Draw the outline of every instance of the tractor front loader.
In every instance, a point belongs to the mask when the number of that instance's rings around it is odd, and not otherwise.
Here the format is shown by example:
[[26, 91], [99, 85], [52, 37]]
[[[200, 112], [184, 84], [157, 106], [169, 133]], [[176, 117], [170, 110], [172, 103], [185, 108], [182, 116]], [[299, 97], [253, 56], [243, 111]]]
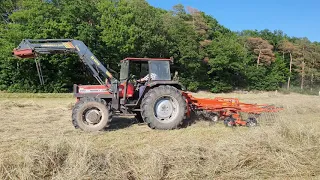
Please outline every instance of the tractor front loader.
[[[151, 58], [126, 58], [120, 61], [121, 67], [119, 79], [116, 79], [93, 54], [85, 44], [81, 41], [70, 39], [39, 39], [37, 40], [25, 39], [13, 51], [13, 55], [19, 58], [35, 58], [40, 55], [47, 54], [76, 53], [79, 58], [87, 67], [99, 84], [97, 85], [74, 85], [73, 89], [76, 102], [72, 111], [72, 122], [75, 128], [79, 128], [85, 131], [97, 131], [105, 129], [114, 116], [134, 116], [148, 124], [150, 128], [166, 130], [178, 128], [186, 118], [190, 117], [191, 111], [208, 111], [215, 115], [215, 117], [224, 119], [226, 125], [230, 126], [237, 125], [254, 125], [257, 121], [253, 119], [245, 121], [240, 118], [239, 112], [247, 112], [257, 114], [264, 112], [275, 112], [281, 109], [272, 106], [256, 105], [240, 103], [237, 99], [225, 99], [221, 98], [209, 99], [204, 99], [196, 98], [187, 93], [182, 85], [178, 82], [171, 79], [170, 66], [173, 62], [173, 59]], [[145, 78], [140, 79], [143, 75]]]

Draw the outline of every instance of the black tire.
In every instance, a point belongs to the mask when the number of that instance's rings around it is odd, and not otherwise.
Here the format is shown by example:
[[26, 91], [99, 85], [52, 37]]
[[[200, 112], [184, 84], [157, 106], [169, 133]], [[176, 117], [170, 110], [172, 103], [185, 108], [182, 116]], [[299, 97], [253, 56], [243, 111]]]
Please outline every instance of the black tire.
[[[150, 128], [154, 129], [165, 130], [175, 129], [179, 127], [182, 123], [186, 116], [187, 109], [186, 102], [184, 97], [179, 90], [172, 86], [167, 86], [161, 85], [163, 86], [156, 87], [148, 91], [145, 95], [142, 101], [141, 106], [142, 111], [141, 112], [142, 117], [144, 121], [148, 124]], [[155, 110], [155, 106], [159, 110], [165, 108], [170, 109], [168, 112], [169, 116], [165, 118], [161, 117], [156, 113], [160, 111]], [[158, 104], [160, 99], [163, 102], [165, 101], [167, 104]], [[161, 99], [162, 98], [168, 98], [166, 99]], [[164, 107], [163, 105], [168, 105]], [[172, 110], [172, 113], [169, 111]], [[161, 109], [160, 106], [161, 105]]]
[[232, 127], [236, 126], [235, 121], [235, 119], [231, 117], [228, 117], [224, 119], [224, 125], [227, 127]]
[[136, 116], [135, 117], [138, 123], [144, 123], [144, 121], [142, 117], [141, 112], [136, 112]]
[[[102, 130], [107, 127], [109, 121], [110, 123], [111, 119], [111, 113], [104, 100], [97, 98], [83, 98], [75, 104], [75, 105], [72, 112], [72, 122], [75, 128], [77, 129], [79, 128], [85, 131], [98, 131]], [[84, 120], [84, 114], [85, 114], [87, 110], [91, 109], [93, 108], [99, 111], [101, 115], [101, 119], [98, 123], [94, 125], [88, 124], [89, 123]]]
[[258, 123], [256, 119], [257, 118], [251, 117], [247, 119], [246, 124], [247, 127], [254, 127], [258, 126]]

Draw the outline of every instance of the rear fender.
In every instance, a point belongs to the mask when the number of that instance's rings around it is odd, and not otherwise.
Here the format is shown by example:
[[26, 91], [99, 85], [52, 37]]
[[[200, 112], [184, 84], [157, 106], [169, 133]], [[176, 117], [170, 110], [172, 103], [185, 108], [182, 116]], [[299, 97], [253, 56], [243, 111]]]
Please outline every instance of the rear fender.
[[172, 86], [180, 90], [185, 91], [186, 89], [182, 84], [176, 81], [153, 81], [147, 84], [147, 86], [151, 88], [152, 88], [162, 85], [167, 85]]

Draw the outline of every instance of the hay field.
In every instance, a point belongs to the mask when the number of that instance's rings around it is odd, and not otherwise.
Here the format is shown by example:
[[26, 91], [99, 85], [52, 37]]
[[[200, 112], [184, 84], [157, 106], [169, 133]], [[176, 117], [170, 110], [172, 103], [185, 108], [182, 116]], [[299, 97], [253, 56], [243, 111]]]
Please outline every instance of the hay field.
[[71, 123], [71, 110], [74, 100], [71, 95], [66, 94], [62, 95], [0, 94], [0, 179], [144, 179], [263, 179], [320, 179], [320, 97], [294, 94], [285, 95], [273, 92], [254, 94], [211, 94], [200, 92], [194, 96], [209, 97], [219, 96], [228, 97], [238, 97], [242, 102], [257, 103], [269, 103], [283, 106], [285, 110], [278, 114], [272, 120], [267, 114], [261, 118], [261, 126], [254, 128], [239, 127], [235, 128], [225, 128], [222, 123], [214, 124], [198, 119], [195, 124], [183, 129], [168, 131], [151, 130], [145, 125], [135, 124], [133, 119], [116, 119], [109, 130], [104, 132], [89, 133], [74, 129]]

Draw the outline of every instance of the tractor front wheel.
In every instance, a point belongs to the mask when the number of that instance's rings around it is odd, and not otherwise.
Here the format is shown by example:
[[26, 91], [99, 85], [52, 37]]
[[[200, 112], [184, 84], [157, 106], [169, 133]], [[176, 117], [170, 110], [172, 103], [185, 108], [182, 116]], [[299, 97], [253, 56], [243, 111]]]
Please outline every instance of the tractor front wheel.
[[142, 101], [141, 106], [142, 112], [141, 112], [143, 120], [152, 128], [155, 129], [165, 130], [174, 129], [178, 128], [179, 124], [180, 126], [185, 118], [187, 109], [186, 102], [184, 97], [179, 90], [172, 86], [160, 86], [152, 89], [147, 92]]
[[73, 109], [72, 118], [73, 124], [75, 128], [79, 128], [85, 131], [98, 131], [102, 130], [107, 126], [109, 121], [111, 120], [110, 115], [109, 108], [104, 104], [102, 100], [95, 98], [85, 98], [78, 101]]

